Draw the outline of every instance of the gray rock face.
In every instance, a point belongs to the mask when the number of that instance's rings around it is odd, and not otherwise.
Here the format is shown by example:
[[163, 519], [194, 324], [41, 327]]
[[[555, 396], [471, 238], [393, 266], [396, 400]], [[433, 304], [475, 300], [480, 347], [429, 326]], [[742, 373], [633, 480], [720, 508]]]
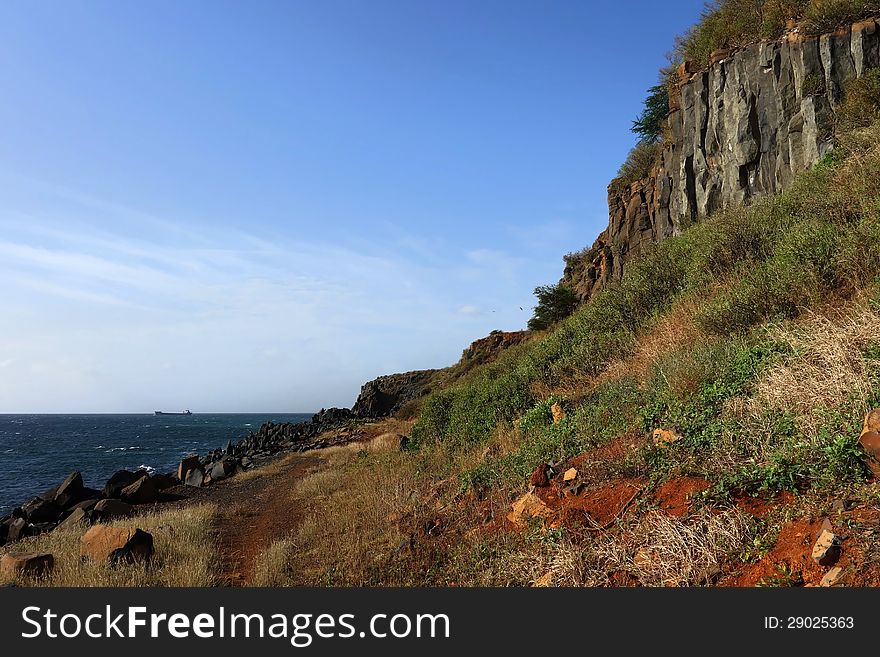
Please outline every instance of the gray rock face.
[[814, 166], [832, 147], [831, 137], [834, 111], [841, 101], [845, 82], [880, 64], [880, 34], [873, 18], [830, 34], [808, 38], [795, 32], [778, 41], [754, 44], [718, 60], [709, 69], [692, 74], [691, 65], [680, 66], [677, 90], [671, 94], [669, 124], [671, 143], [664, 149], [661, 162], [651, 176], [628, 187], [613, 183], [609, 188], [609, 224], [591, 249], [568, 258], [562, 282], [573, 287], [584, 301], [621, 276], [627, 262], [641, 255], [651, 244], [677, 234], [694, 221], [719, 209], [748, 203], [753, 197], [784, 191], [797, 174]]
[[424, 394], [426, 386], [436, 370], [425, 370], [382, 376], [364, 384], [352, 411], [358, 418], [377, 418], [391, 415], [407, 402]]

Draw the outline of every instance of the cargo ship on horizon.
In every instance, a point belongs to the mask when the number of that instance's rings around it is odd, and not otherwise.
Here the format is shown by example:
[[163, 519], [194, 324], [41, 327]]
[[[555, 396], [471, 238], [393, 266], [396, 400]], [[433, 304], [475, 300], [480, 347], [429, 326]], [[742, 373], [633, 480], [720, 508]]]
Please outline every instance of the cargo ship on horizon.
[[187, 416], [192, 415], [192, 412], [188, 409], [181, 412], [166, 412], [158, 410], [154, 411], [154, 414], [158, 416], [165, 416], [169, 415], [180, 416]]

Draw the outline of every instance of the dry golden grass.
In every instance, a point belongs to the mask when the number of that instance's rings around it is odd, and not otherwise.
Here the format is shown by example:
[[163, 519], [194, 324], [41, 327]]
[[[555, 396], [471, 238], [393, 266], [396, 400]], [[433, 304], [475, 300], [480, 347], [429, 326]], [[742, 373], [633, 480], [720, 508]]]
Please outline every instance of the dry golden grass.
[[651, 512], [638, 519], [631, 519], [614, 532], [587, 536], [577, 541], [567, 538], [555, 541], [549, 537], [527, 540], [494, 549], [497, 556], [473, 573], [474, 584], [486, 586], [545, 585], [566, 587], [589, 586], [613, 586], [611, 575], [626, 573], [644, 586], [695, 586], [708, 585], [722, 563], [737, 555], [749, 555], [754, 541], [753, 524], [750, 517], [733, 510], [719, 513], [707, 511], [687, 518], [675, 518], [659, 512]]
[[237, 483], [265, 477], [272, 477], [281, 475], [291, 467], [297, 460], [301, 459], [303, 455], [300, 453], [292, 453], [274, 460], [263, 466], [252, 469], [236, 475], [234, 479]]
[[263, 552], [255, 560], [253, 572], [249, 585], [257, 587], [277, 587], [294, 585], [296, 581], [294, 574], [291, 570], [292, 556], [297, 548], [296, 542], [291, 538], [286, 538], [274, 542]]
[[335, 584], [402, 583], [383, 575], [383, 561], [408, 539], [404, 526], [409, 520], [431, 514], [440, 506], [440, 499], [449, 487], [442, 481], [432, 481], [424, 472], [438, 473], [444, 469], [461, 467], [446, 455], [440, 455], [431, 450], [415, 455], [387, 448], [381, 434], [371, 442], [353, 444], [321, 450], [321, 467], [299, 480], [293, 492], [293, 503], [307, 508], [306, 516], [297, 526], [289, 540], [270, 548], [264, 556], [258, 582], [276, 581], [291, 584]]
[[[408, 435], [415, 421], [390, 418], [379, 422], [370, 423], [358, 427], [365, 438], [342, 445], [337, 445], [313, 452], [294, 452], [278, 458], [263, 466], [249, 470], [236, 476], [235, 480], [240, 482], [265, 477], [273, 477], [283, 474], [299, 459], [311, 457], [317, 455], [328, 461], [333, 462], [339, 454], [349, 455], [363, 451], [374, 452], [399, 451], [399, 435]], [[332, 431], [321, 434], [326, 438], [336, 438], [336, 432]]]
[[647, 378], [653, 365], [664, 355], [696, 342], [703, 336], [693, 320], [697, 310], [698, 301], [690, 298], [681, 301], [674, 306], [670, 312], [660, 317], [653, 326], [636, 340], [635, 350], [631, 357], [612, 362], [595, 383], [622, 378], [628, 376], [643, 381]]
[[215, 549], [211, 530], [215, 508], [209, 504], [164, 510], [111, 523], [114, 526], [135, 526], [153, 534], [155, 554], [149, 564], [111, 567], [107, 564], [98, 564], [80, 558], [80, 538], [86, 530], [85, 526], [55, 531], [20, 541], [0, 549], [0, 554], [12, 553], [51, 552], [55, 559], [55, 570], [46, 578], [19, 577], [1, 583], [31, 586], [74, 587], [139, 587], [143, 586], [194, 587], [211, 586], [215, 584], [216, 560]]
[[747, 553], [753, 542], [753, 534], [750, 518], [737, 510], [730, 510], [719, 513], [707, 510], [696, 516], [686, 519], [672, 517], [660, 512], [649, 513], [611, 539], [595, 544], [594, 552], [601, 567], [590, 572], [584, 584], [601, 585], [608, 583], [608, 572], [624, 571], [635, 577], [645, 586], [698, 586], [710, 583], [712, 576], [720, 572], [720, 566], [732, 555]]
[[797, 414], [800, 429], [808, 436], [814, 436], [823, 419], [823, 411], [858, 400], [868, 399], [872, 391], [872, 378], [877, 374], [877, 367], [864, 357], [865, 348], [880, 343], [880, 317], [864, 299], [840, 308], [826, 309], [824, 313], [808, 312], [802, 320], [776, 328], [771, 334], [774, 338], [790, 346], [794, 353], [782, 363], [772, 368], [761, 377], [750, 405], [752, 412], [770, 408], [785, 409]]
[[658, 318], [651, 327], [646, 330], [637, 338], [633, 353], [625, 358], [612, 360], [600, 374], [593, 376], [581, 373], [551, 387], [537, 381], [532, 387], [532, 391], [540, 398], [559, 397], [573, 401], [583, 398], [601, 384], [629, 376], [641, 382], [646, 381], [650, 374], [652, 366], [663, 356], [700, 340], [703, 335], [693, 320], [700, 302], [697, 298], [688, 298], [680, 301], [667, 313]]

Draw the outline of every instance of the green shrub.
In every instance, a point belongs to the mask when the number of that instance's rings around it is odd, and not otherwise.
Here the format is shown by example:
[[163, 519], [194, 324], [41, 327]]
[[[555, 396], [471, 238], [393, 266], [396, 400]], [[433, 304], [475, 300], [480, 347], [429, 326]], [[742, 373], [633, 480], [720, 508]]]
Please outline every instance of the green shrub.
[[654, 143], [660, 140], [663, 134], [669, 112], [669, 96], [667, 83], [664, 81], [648, 89], [648, 95], [644, 103], [643, 113], [633, 123], [632, 132], [639, 136], [639, 143]]
[[601, 445], [636, 425], [643, 394], [634, 380], [626, 378], [602, 384], [583, 400], [575, 411], [570, 413], [559, 423], [553, 424], [551, 406], [558, 400], [552, 398], [538, 402], [524, 413], [518, 424], [521, 441], [513, 452], [464, 472], [461, 477], [462, 486], [479, 488], [506, 482], [519, 482], [530, 474], [541, 463], [562, 461], [593, 447]]
[[706, 65], [713, 51], [740, 47], [765, 39], [775, 39], [783, 34], [788, 20], [793, 19], [797, 21], [802, 32], [809, 34], [818, 34], [832, 31], [837, 28], [880, 13], [880, 2], [876, 0], [717, 0], [707, 4], [698, 23], [677, 39], [674, 54], [677, 61], [691, 60]]
[[534, 309], [534, 313], [528, 324], [529, 330], [544, 330], [556, 324], [570, 315], [579, 306], [579, 299], [572, 288], [563, 284], [538, 286], [534, 291], [538, 303]]
[[802, 95], [805, 97], [814, 96], [823, 96], [826, 92], [826, 80], [823, 75], [816, 73], [809, 73], [804, 77], [801, 88]]
[[622, 165], [614, 182], [619, 185], [627, 186], [649, 177], [654, 167], [658, 164], [662, 150], [661, 144], [654, 142], [639, 142], [630, 152]]
[[741, 393], [742, 385], [769, 357], [749, 337], [753, 328], [778, 316], [789, 317], [818, 302], [851, 293], [873, 282], [880, 270], [880, 151], [876, 146], [880, 126], [860, 133], [852, 144], [825, 158], [814, 170], [801, 175], [784, 195], [756, 200], [751, 206], [719, 213], [658, 244], [637, 261], [628, 264], [623, 278], [554, 326], [544, 337], [505, 351], [494, 363], [475, 368], [448, 388], [430, 394], [412, 434], [414, 448], [440, 441], [452, 446], [483, 443], [499, 426], [510, 426], [541, 400], [535, 391], [601, 373], [611, 360], [626, 358], [633, 351], [637, 336], [680, 300], [699, 298], [695, 320], [713, 339], [659, 363], [673, 379], [664, 388], [654, 380], [646, 397], [624, 385], [612, 394], [629, 396], [620, 415], [613, 415], [613, 401], [591, 397], [593, 405], [580, 407], [562, 426], [540, 436], [516, 467], [506, 470], [518, 472], [533, 464], [534, 455], [598, 443], [641, 421], [643, 429], [669, 422], [696, 436], [695, 443], [711, 444], [727, 429], [721, 410], [723, 400]]
[[808, 0], [718, 0], [707, 4], [698, 23], [682, 36], [677, 39], [675, 53], [680, 61], [689, 60], [704, 64], [708, 63], [711, 53], [716, 50], [740, 47], [764, 38], [776, 38], [784, 32], [786, 20], [801, 13]]
[[880, 116], [880, 69], [874, 68], [865, 72], [863, 76], [849, 81], [844, 88], [844, 98], [837, 110], [836, 115], [837, 126], [838, 130], [849, 131], [854, 129], [865, 128], [873, 124]]
[[801, 15], [800, 26], [803, 32], [810, 34], [818, 34], [832, 31], [839, 27], [851, 24], [863, 18], [880, 13], [880, 3], [876, 0], [811, 0], [806, 3]]

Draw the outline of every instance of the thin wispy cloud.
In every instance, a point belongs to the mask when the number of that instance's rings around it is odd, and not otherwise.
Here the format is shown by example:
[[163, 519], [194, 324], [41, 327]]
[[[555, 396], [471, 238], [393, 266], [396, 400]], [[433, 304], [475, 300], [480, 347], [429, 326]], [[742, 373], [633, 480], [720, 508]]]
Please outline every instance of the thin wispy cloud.
[[[489, 331], [502, 318], [481, 308], [497, 305], [492, 283], [513, 278], [524, 262], [495, 248], [478, 248], [425, 258], [425, 245], [414, 239], [408, 247], [359, 239], [356, 246], [279, 234], [274, 240], [237, 228], [214, 227], [205, 234], [180, 226], [172, 232], [145, 230], [141, 220], [153, 228], [167, 225], [160, 218], [87, 195], [36, 184], [35, 195], [54, 195], [46, 216], [16, 208], [0, 209], [0, 270], [11, 306], [25, 319], [6, 325], [0, 320], [0, 344], [16, 340], [15, 353], [1, 361], [0, 390], [4, 390], [0, 411], [42, 410], [47, 399], [69, 410], [149, 410], [152, 406], [212, 404], [213, 409], [258, 407], [306, 409], [334, 403], [349, 404], [363, 380], [393, 371], [453, 363], [463, 345]], [[232, 380], [247, 383], [245, 392], [228, 385]], [[43, 378], [39, 385], [27, 381], [38, 370]], [[475, 279], [484, 298], [474, 303]], [[17, 376], [25, 385], [11, 386], [8, 381]]]

